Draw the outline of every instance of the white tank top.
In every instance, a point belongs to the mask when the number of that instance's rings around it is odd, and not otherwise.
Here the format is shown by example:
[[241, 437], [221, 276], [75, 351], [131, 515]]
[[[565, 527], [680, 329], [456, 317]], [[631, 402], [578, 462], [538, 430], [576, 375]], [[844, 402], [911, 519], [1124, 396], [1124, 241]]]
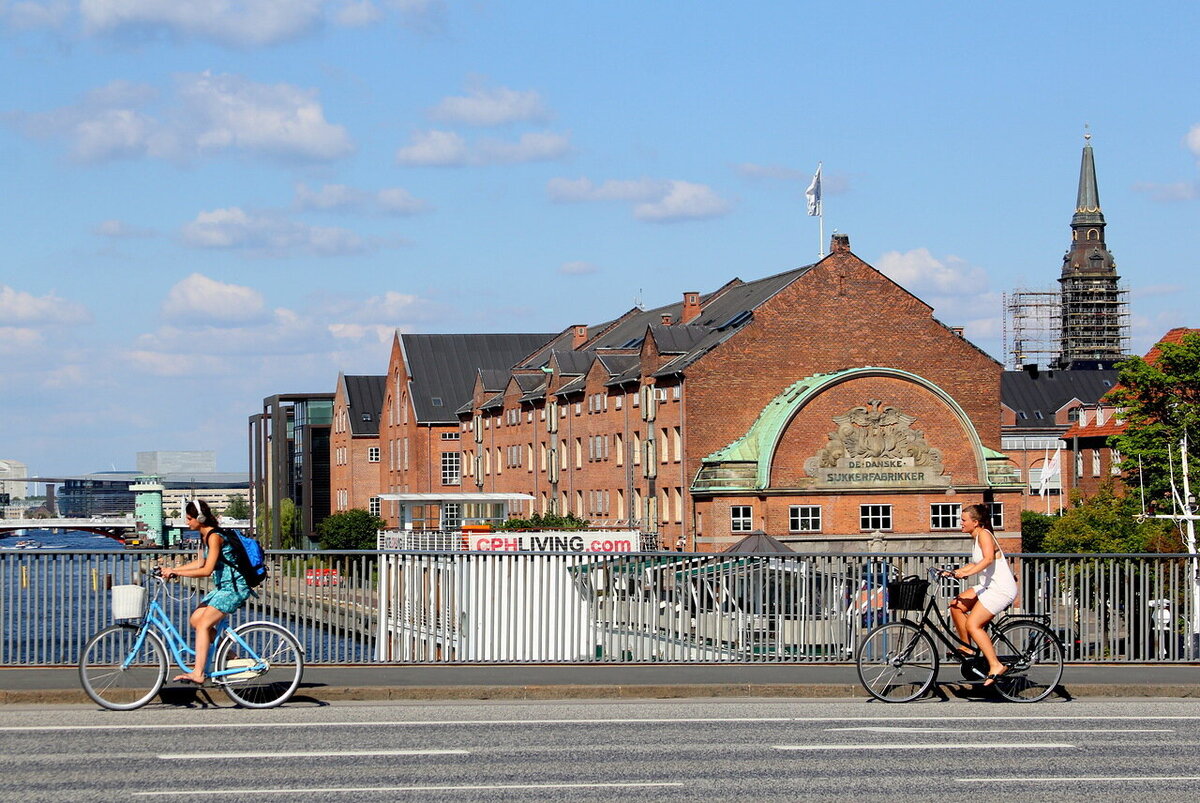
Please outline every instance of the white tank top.
[[[988, 531], [988, 536], [993, 539], [996, 552], [995, 557], [991, 564], [978, 574], [979, 581], [975, 587], [980, 591], [995, 588], [1004, 592], [1009, 592], [1015, 595], [1017, 588], [1016, 580], [1006, 559], [995, 538], [994, 534]], [[972, 562], [977, 563], [983, 559], [983, 552], [978, 539], [974, 539], [974, 544], [972, 554]]]

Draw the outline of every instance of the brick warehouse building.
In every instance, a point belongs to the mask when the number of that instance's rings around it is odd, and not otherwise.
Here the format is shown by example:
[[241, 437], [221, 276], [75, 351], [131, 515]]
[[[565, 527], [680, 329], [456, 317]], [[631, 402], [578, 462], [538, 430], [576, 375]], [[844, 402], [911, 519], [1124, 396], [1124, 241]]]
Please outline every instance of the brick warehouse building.
[[931, 308], [854, 255], [845, 235], [835, 235], [831, 254], [816, 264], [752, 282], [732, 281], [711, 294], [684, 293], [682, 302], [653, 310], [634, 309], [606, 325], [572, 327], [505, 371], [475, 370], [472, 400], [458, 411], [465, 489], [529, 493], [537, 510], [569, 511], [593, 520], [632, 524], [660, 534], [660, 543], [706, 551], [719, 549], [760, 528], [804, 551], [862, 551], [881, 537], [891, 550], [961, 547], [957, 515], [963, 503], [993, 502], [1000, 527], [1015, 533], [1005, 547], [1018, 548], [1016, 511], [1021, 487], [1000, 447], [1000, 364], [933, 317]]
[[337, 386], [334, 397], [330, 439], [330, 472], [332, 513], [354, 509], [362, 509], [380, 515], [379, 499], [381, 451], [379, 433], [380, 421], [386, 377], [381, 375], [359, 376], [339, 374]]
[[[468, 490], [462, 487], [462, 453], [460, 426], [456, 410], [470, 398], [477, 371], [505, 371], [554, 338], [553, 333], [530, 334], [397, 334], [393, 340], [379, 411], [379, 476], [376, 493], [438, 493]], [[393, 502], [382, 505], [380, 513], [392, 528], [398, 526], [398, 505]], [[428, 513], [436, 517], [425, 526], [431, 529], [438, 527], [437, 513]], [[424, 521], [424, 514], [418, 512], [417, 520]]]

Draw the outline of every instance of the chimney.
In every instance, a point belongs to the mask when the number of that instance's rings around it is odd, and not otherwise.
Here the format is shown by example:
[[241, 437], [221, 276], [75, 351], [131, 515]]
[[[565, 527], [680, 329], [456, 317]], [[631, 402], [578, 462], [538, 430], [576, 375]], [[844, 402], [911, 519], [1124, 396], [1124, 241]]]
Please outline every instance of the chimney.
[[1023, 369], [1032, 379], [1037, 379], [1039, 375], [1039, 367], [1037, 363], [1032, 363], [1023, 365]]
[[964, 336], [964, 327], [950, 327], [953, 334], [961, 338]]
[[662, 325], [667, 326], [671, 325], [672, 321], [672, 318], [670, 314], [665, 313], [661, 315], [661, 321]]
[[587, 325], [573, 325], [573, 332], [572, 349], [576, 350], [582, 347], [589, 339]]
[[831, 254], [843, 254], [850, 253], [850, 240], [848, 234], [834, 233], [831, 239]]
[[698, 292], [685, 292], [683, 295], [683, 304], [680, 319], [680, 324], [688, 324], [699, 316], [701, 312], [701, 307]]

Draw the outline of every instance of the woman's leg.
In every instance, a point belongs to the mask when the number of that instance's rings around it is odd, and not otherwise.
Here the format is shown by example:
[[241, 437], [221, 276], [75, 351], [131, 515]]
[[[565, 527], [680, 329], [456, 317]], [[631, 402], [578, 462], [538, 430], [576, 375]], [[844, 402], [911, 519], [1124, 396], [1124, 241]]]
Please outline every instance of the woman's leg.
[[218, 609], [209, 605], [203, 605], [195, 610], [190, 617], [190, 624], [195, 630], [195, 666], [190, 674], [176, 676], [175, 680], [189, 680], [198, 684], [203, 683], [208, 655], [208, 651], [215, 634], [215, 627], [225, 614]]
[[[974, 589], [968, 589], [953, 600], [949, 607], [952, 620], [960, 640], [967, 644], [971, 644], [971, 639], [967, 625], [968, 617], [972, 609], [976, 607], [977, 600]], [[965, 650], [961, 647], [956, 648], [965, 654]]]
[[[967, 631], [978, 646], [983, 655], [989, 662], [988, 676], [998, 676], [1006, 670], [1005, 666], [999, 662], [994, 646], [985, 629], [986, 625], [994, 618], [994, 614], [989, 611], [981, 604], [976, 604], [968, 615], [966, 623]], [[989, 678], [983, 685], [987, 686], [992, 685], [993, 679]]]

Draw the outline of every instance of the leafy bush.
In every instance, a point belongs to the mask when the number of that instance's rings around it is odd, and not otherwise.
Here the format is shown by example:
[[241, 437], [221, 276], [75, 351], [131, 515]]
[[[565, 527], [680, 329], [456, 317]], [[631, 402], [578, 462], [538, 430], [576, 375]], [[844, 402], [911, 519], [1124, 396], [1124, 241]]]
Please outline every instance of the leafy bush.
[[511, 518], [496, 526], [496, 530], [577, 530], [586, 529], [591, 523], [587, 520], [579, 518], [570, 513], [563, 515], [551, 513], [543, 514], [535, 513], [527, 519], [517, 518]]
[[375, 549], [377, 544], [377, 531], [385, 526], [385, 520], [362, 509], [352, 509], [330, 515], [317, 525], [317, 537], [323, 549], [334, 550]]

